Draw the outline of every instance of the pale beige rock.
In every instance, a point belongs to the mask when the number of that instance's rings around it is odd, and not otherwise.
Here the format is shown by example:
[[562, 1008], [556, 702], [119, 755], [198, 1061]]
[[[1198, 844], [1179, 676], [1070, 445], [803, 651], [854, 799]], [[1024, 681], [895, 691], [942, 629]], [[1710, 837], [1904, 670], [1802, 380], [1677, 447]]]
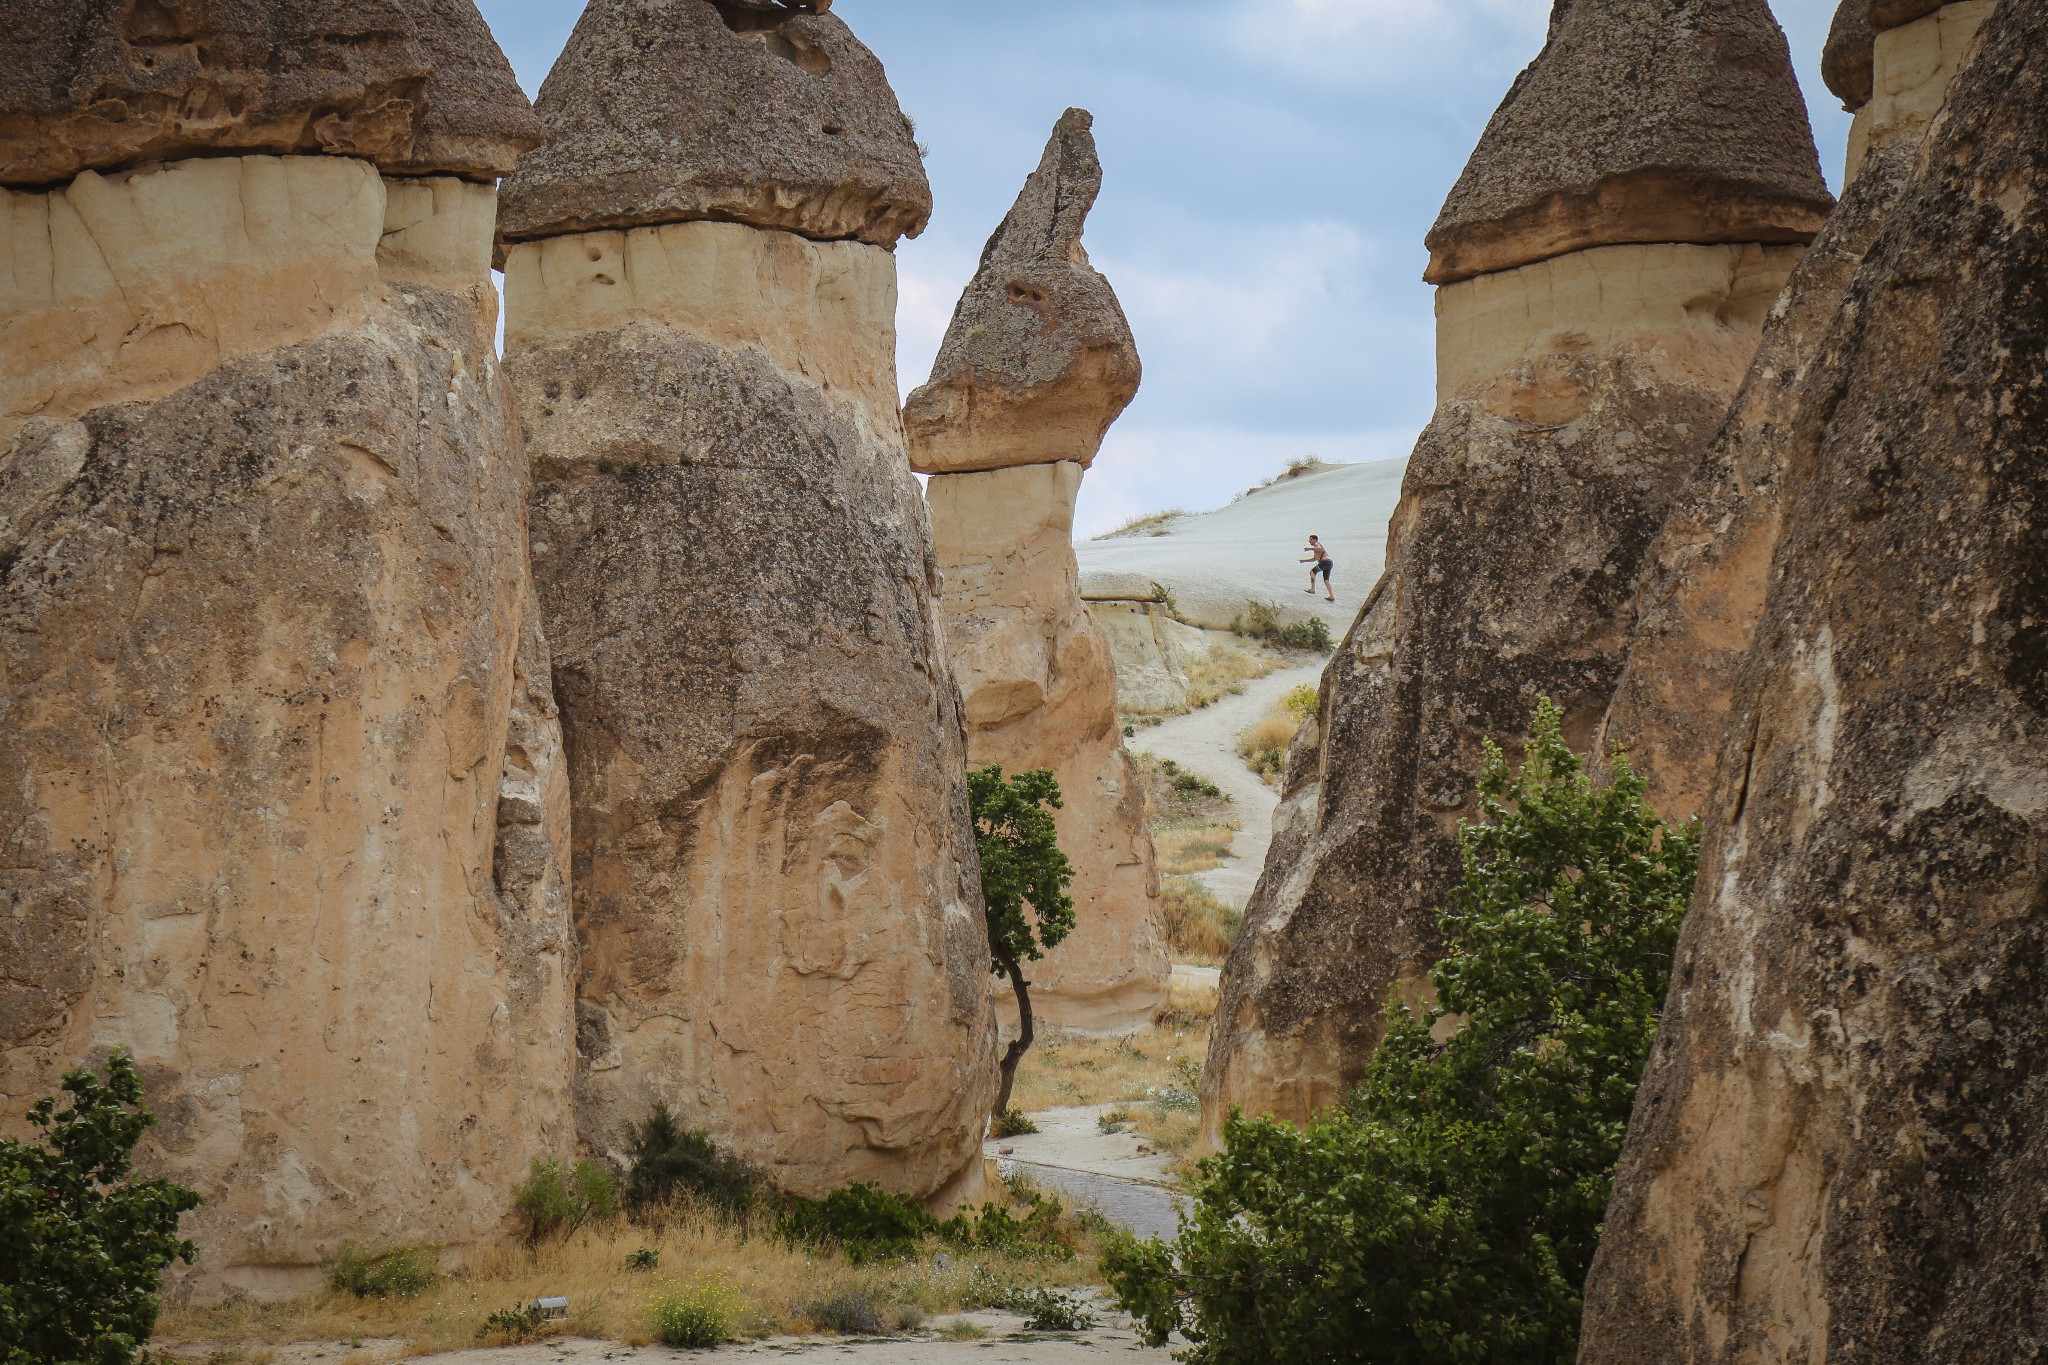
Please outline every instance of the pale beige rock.
[[1551, 356], [1627, 350], [1647, 375], [1676, 382], [1722, 384], [1746, 367], [1767, 312], [1804, 248], [1783, 246], [1654, 244], [1594, 248], [1445, 286], [1435, 297], [1438, 402], [1494, 389], [1491, 404], [1515, 404], [1520, 382], [1511, 377]]
[[1047, 767], [1059, 778], [1065, 805], [1055, 816], [1062, 849], [1075, 866], [1076, 927], [1068, 939], [1028, 969], [1035, 1016], [1049, 1025], [1100, 1032], [1130, 1030], [1147, 1024], [1164, 999], [1169, 966], [1154, 858], [1141, 789], [1118, 728], [1116, 676], [1107, 641], [1080, 602], [1071, 536], [1074, 505], [1084, 472], [1077, 462], [933, 476], [926, 487], [941, 575], [948, 650], [964, 699], [971, 766], [1002, 765], [1007, 772]]
[[0, 192], [0, 316], [8, 320], [8, 363], [0, 369], [0, 442], [10, 438], [29, 416], [63, 422], [98, 405], [163, 396], [207, 374], [228, 359], [314, 339], [359, 324], [378, 298], [378, 241], [386, 212], [386, 192], [374, 166], [353, 158], [250, 156], [177, 162], [103, 176], [87, 171], [55, 193]]
[[582, 1132], [599, 1150], [617, 1153], [656, 1101], [807, 1196], [859, 1179], [946, 1201], [980, 1179], [979, 1139], [996, 1080], [993, 985], [973, 868], [958, 695], [943, 660], [928, 532], [894, 409], [894, 258], [883, 248], [729, 224], [697, 222], [516, 244], [507, 256], [507, 361], [535, 463], [533, 548], [571, 764], [581, 978]]
[[898, 429], [893, 350], [897, 287], [893, 255], [852, 241], [823, 241], [731, 223], [694, 221], [623, 231], [590, 232], [514, 245], [506, 255], [506, 289], [521, 296], [521, 308], [507, 317], [507, 351], [522, 349], [554, 338], [645, 322], [674, 326], [722, 348], [753, 351], [833, 398], [858, 402], [877, 431]]
[[1173, 619], [1162, 602], [1086, 599], [1086, 609], [1105, 638], [1117, 677], [1117, 705], [1122, 713], [1132, 715], [1167, 715], [1180, 713], [1188, 708], [1190, 662], [1208, 656], [1213, 638], [1206, 632]]
[[46, 195], [7, 195], [0, 373], [8, 376], [8, 428], [1, 434], [0, 821], [11, 832], [0, 878], [0, 1111], [13, 1120], [66, 1069], [118, 1045], [134, 1050], [161, 1121], [145, 1142], [144, 1165], [194, 1186], [207, 1200], [183, 1225], [202, 1253], [179, 1293], [308, 1289], [343, 1240], [465, 1249], [499, 1236], [529, 1157], [572, 1150], [573, 1028], [563, 778], [524, 554], [526, 469], [494, 357], [488, 188], [435, 181], [393, 192], [368, 163], [342, 158], [229, 157], [76, 180]]
[[1845, 162], [1845, 181], [1854, 182], [1872, 148], [1890, 144], [1916, 147], [1941, 107], [1949, 87], [1983, 22], [1996, 7], [1996, 0], [1961, 0], [1876, 34], [1872, 56], [1872, 95], [1854, 117]]

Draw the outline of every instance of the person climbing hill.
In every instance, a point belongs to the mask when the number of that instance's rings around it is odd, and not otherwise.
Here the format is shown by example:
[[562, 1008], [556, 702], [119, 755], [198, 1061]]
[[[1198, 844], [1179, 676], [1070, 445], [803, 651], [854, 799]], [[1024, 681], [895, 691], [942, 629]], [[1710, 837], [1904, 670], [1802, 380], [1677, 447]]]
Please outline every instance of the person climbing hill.
[[1322, 576], [1324, 589], [1329, 601], [1335, 602], [1334, 592], [1329, 585], [1334, 562], [1317, 536], [1310, 534], [1305, 555], [1301, 562], [1309, 564], [1309, 585], [1306, 590], [1312, 596], [1316, 591], [1316, 580], [1318, 573]]

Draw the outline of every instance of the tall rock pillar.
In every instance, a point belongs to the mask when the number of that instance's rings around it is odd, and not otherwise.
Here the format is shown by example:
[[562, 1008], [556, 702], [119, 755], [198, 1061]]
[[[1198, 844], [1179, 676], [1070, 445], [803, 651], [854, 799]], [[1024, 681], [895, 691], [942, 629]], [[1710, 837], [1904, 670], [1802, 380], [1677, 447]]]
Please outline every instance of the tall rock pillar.
[[[1740, 673], [1761, 615], [1782, 524], [1785, 440], [1807, 375], [1825, 344], [1847, 286], [1885, 224], [1966, 44], [1989, 7], [1987, 0], [1962, 0], [1872, 39], [1869, 0], [1843, 0], [1829, 39], [1822, 68], [1831, 88], [1859, 117], [1849, 143], [1853, 176], [1837, 206], [1786, 284], [1741, 389], [1698, 471], [1666, 521], [1643, 576], [1629, 656], [1600, 736], [1603, 745], [1623, 746], [1650, 785], [1650, 801], [1667, 819], [1689, 818], [1706, 810]], [[1911, 94], [1875, 124], [1866, 119], [1878, 87]], [[1929, 92], [1930, 69], [1944, 85]]]
[[1457, 880], [1457, 822], [1471, 815], [1482, 741], [1523, 734], [1539, 695], [1564, 707], [1568, 737], [1584, 746], [1603, 717], [1627, 648], [1634, 593], [1651, 543], [1699, 460], [1750, 360], [1774, 296], [1830, 207], [1784, 41], [1762, 0], [1568, 0], [1555, 8], [1547, 44], [1496, 113], [1428, 239], [1437, 298], [1438, 410], [1412, 456], [1390, 532], [1387, 570], [1323, 677], [1320, 724], [1293, 758], [1267, 864], [1229, 961], [1201, 1098], [1210, 1141], [1232, 1107], [1300, 1119], [1335, 1101], [1357, 1077], [1384, 1027], [1380, 1009], [1390, 982], [1416, 998], [1438, 948], [1434, 917]]
[[567, 933], [566, 789], [526, 565], [526, 465], [495, 357], [496, 296], [489, 275], [496, 181], [540, 128], [470, 0], [312, 5], [51, 0], [12, 10], [0, 82], [0, 446], [0, 1072], [0, 1111], [11, 1123], [68, 1068], [129, 1047], [158, 1116], [143, 1161], [206, 1196], [184, 1225], [202, 1252], [188, 1291], [307, 1289], [342, 1242], [463, 1246], [497, 1234], [530, 1156], [572, 1148], [573, 944]]
[[1034, 1013], [1050, 1024], [1105, 1032], [1145, 1025], [1162, 1002], [1170, 968], [1143, 794], [1118, 729], [1115, 672], [1107, 641], [1080, 601], [1071, 527], [1078, 490], [1108, 428], [1136, 393], [1141, 372], [1135, 343], [1109, 282], [1090, 266], [1080, 239], [1102, 175], [1086, 111], [1070, 110], [1059, 120], [1039, 167], [990, 241], [952, 320], [929, 382], [912, 394], [904, 412], [913, 468], [932, 476], [926, 488], [941, 571], [949, 651], [964, 697], [970, 764], [1053, 770], [1066, 802], [1056, 818], [1062, 847], [1075, 866], [1076, 928], [1032, 973]]
[[1635, 1108], [1588, 1290], [1581, 1359], [1590, 1365], [2023, 1361], [2040, 1359], [2048, 1336], [2039, 1260], [2048, 1199], [2041, 1114], [2048, 1094], [2048, 364], [2048, 9], [2012, 0], [1991, 15], [1883, 228], [1854, 276], [1779, 438], [1785, 486], [1782, 535], [1708, 813], [1700, 883], [1679, 948], [1669, 1003]]
[[928, 523], [905, 457], [894, 366], [895, 242], [927, 221], [930, 195], [909, 127], [874, 56], [823, 7], [682, 0], [593, 0], [538, 99], [547, 139], [507, 188], [501, 213], [507, 300], [506, 360], [533, 456], [533, 553], [569, 750], [573, 802], [585, 1137], [614, 1153], [658, 1102], [806, 1196], [862, 1179], [922, 1197], [979, 1168], [980, 1137], [996, 1080], [992, 985], [968, 818], [959, 695], [943, 657]]

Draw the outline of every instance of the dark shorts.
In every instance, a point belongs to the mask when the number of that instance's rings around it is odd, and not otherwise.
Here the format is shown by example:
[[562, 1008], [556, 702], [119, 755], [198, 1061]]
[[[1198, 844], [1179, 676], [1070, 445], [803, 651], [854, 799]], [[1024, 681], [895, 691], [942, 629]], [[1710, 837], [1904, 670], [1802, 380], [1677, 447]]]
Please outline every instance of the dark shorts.
[[1332, 559], [1325, 559], [1318, 562], [1312, 572], [1312, 577], [1317, 573], [1321, 574], [1327, 583], [1329, 581], [1334, 562]]

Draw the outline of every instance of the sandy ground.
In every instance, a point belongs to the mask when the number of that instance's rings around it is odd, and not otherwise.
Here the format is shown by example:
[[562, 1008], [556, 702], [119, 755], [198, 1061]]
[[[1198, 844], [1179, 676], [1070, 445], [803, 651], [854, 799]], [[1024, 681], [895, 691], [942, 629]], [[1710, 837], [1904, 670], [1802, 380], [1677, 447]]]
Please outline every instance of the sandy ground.
[[1150, 753], [1210, 779], [1232, 800], [1243, 827], [1233, 839], [1232, 855], [1216, 869], [1194, 875], [1216, 895], [1238, 909], [1245, 905], [1264, 865], [1278, 793], [1248, 769], [1233, 747], [1240, 735], [1297, 686], [1318, 684], [1324, 664], [1321, 659], [1311, 664], [1282, 670], [1245, 684], [1244, 692], [1140, 732], [1128, 744], [1132, 749]]
[[[1225, 628], [1250, 597], [1323, 616], [1336, 638], [1346, 631], [1384, 564], [1387, 525], [1398, 500], [1404, 459], [1338, 466], [1263, 488], [1215, 511], [1173, 520], [1162, 534], [1079, 542], [1076, 546], [1084, 593], [1143, 591], [1154, 581], [1169, 587], [1184, 618], [1211, 628]], [[1319, 534], [1334, 560], [1335, 605], [1305, 593], [1307, 567], [1296, 562], [1309, 534]]]

